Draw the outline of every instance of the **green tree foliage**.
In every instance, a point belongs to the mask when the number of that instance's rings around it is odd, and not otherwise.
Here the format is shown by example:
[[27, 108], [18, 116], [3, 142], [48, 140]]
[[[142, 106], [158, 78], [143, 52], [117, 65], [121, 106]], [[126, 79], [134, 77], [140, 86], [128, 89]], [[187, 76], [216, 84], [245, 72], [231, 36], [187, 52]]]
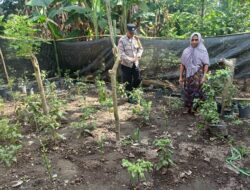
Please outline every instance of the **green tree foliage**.
[[[245, 32], [250, 30], [250, 0], [192, 0], [188, 1], [184, 0], [111, 0], [112, 8], [112, 19], [116, 20], [118, 29], [122, 35], [126, 30], [126, 23], [133, 22], [139, 26], [139, 34], [147, 36], [162, 36], [172, 38], [185, 38], [195, 31], [199, 31], [206, 36], [222, 35], [240, 32]], [[75, 37], [84, 35], [88, 35], [90, 38], [107, 33], [108, 33], [107, 19], [105, 13], [105, 1], [101, 0], [70, 0], [66, 1], [62, 0], [30, 0], [25, 8], [21, 0], [17, 5], [14, 0], [10, 1], [3, 0], [0, 8], [5, 11], [5, 15], [21, 10], [19, 12], [31, 15], [43, 25], [45, 25], [43, 34], [50, 35], [57, 38], [68, 37]], [[13, 6], [18, 6], [18, 9], [14, 9]]]

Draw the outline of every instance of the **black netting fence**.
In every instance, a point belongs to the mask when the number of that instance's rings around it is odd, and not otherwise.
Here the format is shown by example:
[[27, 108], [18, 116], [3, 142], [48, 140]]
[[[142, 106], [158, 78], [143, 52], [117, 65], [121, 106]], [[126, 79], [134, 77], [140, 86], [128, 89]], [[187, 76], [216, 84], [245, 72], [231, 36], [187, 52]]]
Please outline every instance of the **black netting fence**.
[[[79, 70], [81, 75], [86, 75], [98, 72], [105, 73], [112, 67], [113, 63], [112, 47], [109, 38], [102, 38], [102, 39], [90, 41], [63, 41], [57, 42], [57, 49], [59, 60], [59, 65], [62, 70], [71, 70], [72, 73]], [[144, 48], [143, 56], [140, 64], [142, 69], [143, 77], [148, 78], [168, 79], [170, 80], [178, 78], [178, 68], [180, 57], [182, 52], [188, 45], [188, 40], [174, 40], [141, 38], [141, 41]], [[218, 60], [222, 58], [237, 58], [235, 77], [240, 79], [245, 78], [250, 78], [250, 33], [233, 35], [226, 36], [205, 38], [205, 44], [208, 50], [210, 57], [211, 68], [216, 67]], [[14, 51], [8, 48], [7, 41], [2, 39], [0, 41], [0, 45], [6, 60], [7, 67], [12, 68], [17, 71], [17, 75], [19, 75], [25, 71], [32, 71], [32, 66], [29, 60], [22, 59], [16, 57]], [[51, 75], [56, 72], [56, 61], [54, 48], [52, 44], [42, 44], [41, 51], [38, 57], [39, 63], [42, 70], [50, 71]]]

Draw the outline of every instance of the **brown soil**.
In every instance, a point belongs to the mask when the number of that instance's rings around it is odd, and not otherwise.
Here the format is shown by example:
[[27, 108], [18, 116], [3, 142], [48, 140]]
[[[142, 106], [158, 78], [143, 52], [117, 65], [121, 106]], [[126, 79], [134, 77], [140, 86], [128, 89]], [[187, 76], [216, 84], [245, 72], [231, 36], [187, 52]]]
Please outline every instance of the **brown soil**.
[[[100, 108], [97, 95], [89, 92], [85, 102], [79, 97], [67, 104], [66, 111], [67, 120], [58, 131], [67, 138], [63, 141], [48, 144], [48, 154], [52, 165], [53, 185], [50, 181], [41, 157], [40, 147], [35, 130], [31, 130], [29, 126], [23, 126], [23, 133], [24, 137], [22, 140], [23, 149], [17, 154], [17, 161], [9, 169], [0, 163], [0, 189], [13, 189], [12, 184], [20, 179], [23, 183], [15, 189], [35, 190], [41, 189], [78, 190], [82, 189], [87, 190], [123, 190], [132, 189], [127, 170], [120, 165], [123, 158], [131, 160], [142, 159], [148, 160], [154, 163], [157, 163], [157, 151], [151, 144], [156, 138], [167, 137], [172, 139], [174, 148], [174, 161], [175, 165], [160, 171], [155, 170], [146, 176], [148, 180], [140, 185], [139, 189], [166, 190], [250, 190], [250, 178], [237, 173], [228, 167], [225, 161], [230, 149], [230, 142], [234, 141], [235, 145], [244, 145], [250, 148], [250, 125], [246, 122], [240, 126], [229, 125], [229, 138], [225, 139], [216, 137], [203, 130], [200, 131], [195, 127], [200, 118], [189, 115], [182, 115], [182, 108], [175, 110], [169, 110], [167, 125], [165, 119], [165, 113], [161, 112], [165, 102], [163, 98], [159, 98], [155, 99], [153, 94], [147, 93], [145, 96], [153, 102], [153, 108], [150, 121], [146, 123], [140, 118], [132, 114], [132, 109], [133, 105], [127, 103], [123, 100], [119, 100], [119, 109], [121, 124], [121, 133], [122, 137], [132, 134], [135, 128], [139, 127], [141, 134], [141, 144], [124, 146], [117, 148], [115, 141], [115, 133], [113, 116], [110, 112]], [[77, 129], [70, 127], [72, 121], [78, 121], [81, 114], [81, 109], [85, 106], [96, 106], [99, 110], [89, 120], [95, 121], [97, 128], [92, 132], [92, 136], [87, 135], [79, 136], [80, 132]], [[97, 141], [101, 136], [105, 136], [104, 153], [99, 152]], [[250, 168], [250, 162], [248, 157], [242, 164], [246, 167]]]

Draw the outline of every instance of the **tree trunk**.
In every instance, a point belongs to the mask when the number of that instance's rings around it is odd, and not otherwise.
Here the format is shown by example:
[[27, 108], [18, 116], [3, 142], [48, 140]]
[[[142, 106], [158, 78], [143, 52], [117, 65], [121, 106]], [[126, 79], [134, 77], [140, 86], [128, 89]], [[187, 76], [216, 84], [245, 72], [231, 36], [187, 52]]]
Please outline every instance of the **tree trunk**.
[[0, 49], [0, 54], [2, 61], [5, 74], [5, 75], [7, 82], [8, 84], [9, 82], [9, 78], [6, 66], [5, 62], [1, 48]]
[[49, 109], [47, 103], [44, 89], [41, 77], [40, 68], [38, 62], [38, 61], [35, 55], [32, 54], [31, 57], [31, 61], [34, 69], [35, 75], [37, 81], [40, 94], [42, 101], [42, 106], [44, 114], [48, 114], [49, 113]]
[[201, 27], [201, 32], [203, 32], [204, 21], [204, 17], [205, 5], [205, 0], [201, 0], [201, 24], [200, 29]]
[[98, 23], [98, 14], [97, 16], [98, 12], [98, 7], [100, 2], [98, 1], [100, 0], [93, 0], [92, 10], [93, 12], [92, 14], [93, 18], [93, 22], [95, 34], [95, 39], [98, 39], [99, 38]]
[[56, 62], [57, 66], [56, 64], [57, 68], [57, 73], [60, 78], [61, 76], [61, 70], [59, 64], [59, 59], [58, 55], [57, 46], [55, 38], [53, 40], [53, 45], [55, 54]]

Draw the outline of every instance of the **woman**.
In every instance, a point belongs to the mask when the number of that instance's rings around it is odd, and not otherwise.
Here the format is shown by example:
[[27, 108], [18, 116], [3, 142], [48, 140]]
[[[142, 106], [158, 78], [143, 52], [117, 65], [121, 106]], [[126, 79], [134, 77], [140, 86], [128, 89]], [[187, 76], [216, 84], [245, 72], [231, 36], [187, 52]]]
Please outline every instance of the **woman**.
[[203, 38], [202, 40], [201, 34], [196, 32], [191, 35], [190, 42], [190, 46], [188, 47], [184, 50], [181, 58], [180, 73], [179, 83], [183, 86], [184, 86], [184, 101], [185, 105], [188, 109], [188, 113], [192, 113], [193, 100], [197, 98], [202, 99], [204, 98], [202, 91], [202, 85], [205, 81], [205, 75], [208, 71], [209, 61], [209, 56], [206, 48], [203, 43]]

